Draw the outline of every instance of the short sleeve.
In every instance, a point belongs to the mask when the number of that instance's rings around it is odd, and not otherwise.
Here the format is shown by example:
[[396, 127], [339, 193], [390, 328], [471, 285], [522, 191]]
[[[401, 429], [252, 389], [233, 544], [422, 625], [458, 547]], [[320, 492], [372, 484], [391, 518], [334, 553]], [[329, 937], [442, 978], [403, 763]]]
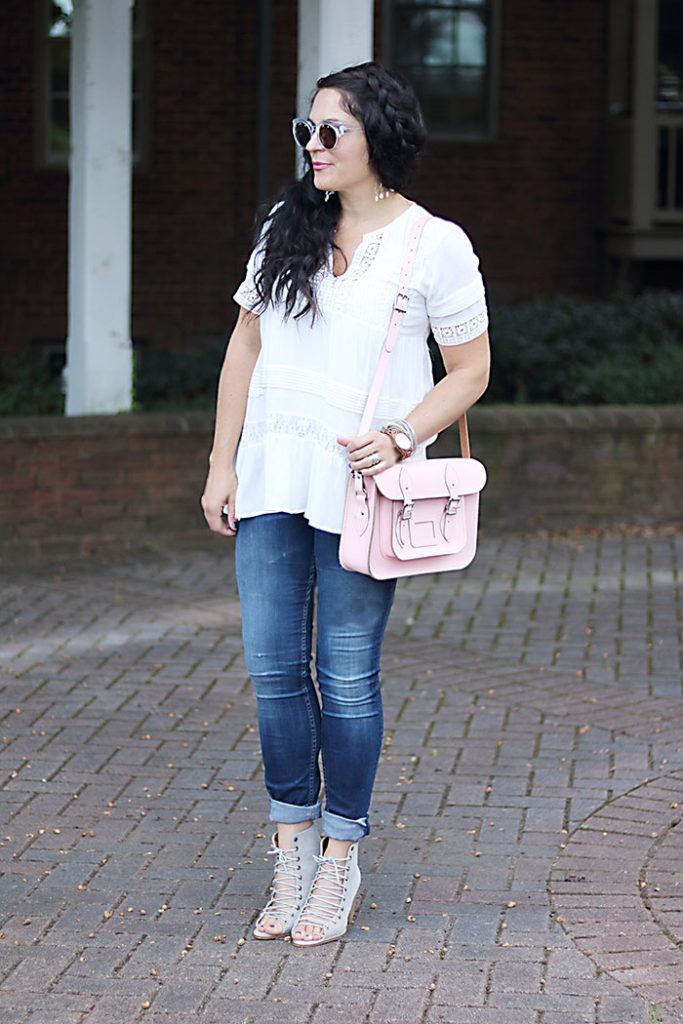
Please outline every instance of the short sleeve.
[[468, 237], [458, 225], [439, 220], [440, 237], [435, 243], [426, 267], [424, 288], [427, 312], [432, 332], [438, 344], [453, 345], [467, 342], [481, 335], [489, 327], [484, 285], [479, 269], [479, 261]]
[[234, 301], [251, 312], [260, 315], [265, 311], [266, 306], [255, 286], [255, 277], [260, 267], [263, 257], [266, 230], [273, 216], [282, 204], [278, 202], [271, 209], [263, 225], [257, 242], [249, 257], [245, 272], [245, 277], [233, 295]]
[[234, 301], [251, 312], [259, 314], [263, 312], [263, 303], [256, 288], [254, 279], [263, 253], [257, 245], [250, 255], [245, 272], [245, 277], [233, 295]]

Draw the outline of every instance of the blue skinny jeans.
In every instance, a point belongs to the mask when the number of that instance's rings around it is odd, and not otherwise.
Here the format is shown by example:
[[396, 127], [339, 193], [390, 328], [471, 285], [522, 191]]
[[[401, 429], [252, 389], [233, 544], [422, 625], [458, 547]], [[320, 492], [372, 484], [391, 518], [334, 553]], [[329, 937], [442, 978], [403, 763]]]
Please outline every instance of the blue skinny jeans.
[[[236, 565], [246, 663], [257, 697], [259, 731], [272, 821], [290, 825], [321, 817], [326, 837], [356, 841], [369, 833], [368, 810], [382, 743], [383, 723], [379, 675], [380, 649], [395, 590], [395, 581], [380, 581], [341, 568], [338, 556], [339, 536], [316, 529], [300, 514], [272, 513], [241, 520], [236, 541]], [[317, 590], [316, 661], [317, 692], [311, 674], [314, 596]], [[325, 807], [322, 811], [320, 754], [325, 787]]]

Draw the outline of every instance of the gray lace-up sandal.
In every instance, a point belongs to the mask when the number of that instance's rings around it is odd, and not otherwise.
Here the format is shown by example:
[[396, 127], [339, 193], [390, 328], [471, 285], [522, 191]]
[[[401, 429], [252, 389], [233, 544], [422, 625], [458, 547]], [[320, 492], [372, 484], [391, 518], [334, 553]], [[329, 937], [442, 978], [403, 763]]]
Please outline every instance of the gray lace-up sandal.
[[[349, 925], [354, 920], [358, 904], [357, 898], [361, 880], [361, 875], [358, 865], [358, 842], [351, 845], [345, 858], [332, 858], [324, 855], [324, 843], [321, 843], [321, 854], [315, 857], [317, 869], [309, 895], [292, 930], [292, 944], [299, 947], [316, 946], [336, 940], [345, 935]], [[293, 933], [306, 924], [318, 930], [318, 934], [307, 938]]]
[[[311, 887], [316, 871], [316, 853], [319, 848], [319, 833], [314, 824], [293, 836], [291, 849], [279, 849], [277, 834], [273, 835], [271, 847], [267, 854], [276, 857], [271, 895], [267, 904], [259, 916], [253, 932], [254, 938], [262, 940], [277, 939], [289, 934], [302, 909]], [[281, 931], [275, 933], [264, 929], [263, 922], [269, 918], [277, 919], [282, 925]]]

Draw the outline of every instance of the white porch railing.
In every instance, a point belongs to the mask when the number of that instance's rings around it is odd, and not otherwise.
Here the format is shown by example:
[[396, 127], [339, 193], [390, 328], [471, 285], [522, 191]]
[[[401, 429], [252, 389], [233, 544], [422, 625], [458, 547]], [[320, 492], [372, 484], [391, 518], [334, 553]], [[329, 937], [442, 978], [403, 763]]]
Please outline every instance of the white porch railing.
[[[654, 143], [653, 152], [633, 155], [634, 137], [633, 120], [629, 117], [614, 117], [608, 125], [607, 146], [606, 210], [609, 221], [625, 224], [632, 224], [634, 208], [646, 206], [649, 212], [650, 227], [683, 224], [683, 113], [669, 114], [655, 114], [653, 138]], [[647, 197], [643, 195], [644, 189], [651, 193]], [[654, 182], [654, 190], [649, 183]]]
[[656, 118], [657, 146], [657, 192], [654, 215], [658, 223], [683, 223], [683, 113], [677, 114], [659, 114]]

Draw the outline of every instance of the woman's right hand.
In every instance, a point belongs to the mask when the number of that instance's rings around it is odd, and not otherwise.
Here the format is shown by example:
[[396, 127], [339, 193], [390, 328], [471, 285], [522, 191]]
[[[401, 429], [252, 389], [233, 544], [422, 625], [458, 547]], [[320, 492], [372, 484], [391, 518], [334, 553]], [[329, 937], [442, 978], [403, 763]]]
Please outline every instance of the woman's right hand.
[[[225, 536], [235, 536], [238, 526], [235, 514], [235, 507], [238, 482], [236, 475], [232, 469], [219, 472], [210, 469], [201, 500], [202, 508], [208, 525], [211, 530]], [[224, 505], [228, 506], [227, 522], [223, 517], [222, 512]]]

